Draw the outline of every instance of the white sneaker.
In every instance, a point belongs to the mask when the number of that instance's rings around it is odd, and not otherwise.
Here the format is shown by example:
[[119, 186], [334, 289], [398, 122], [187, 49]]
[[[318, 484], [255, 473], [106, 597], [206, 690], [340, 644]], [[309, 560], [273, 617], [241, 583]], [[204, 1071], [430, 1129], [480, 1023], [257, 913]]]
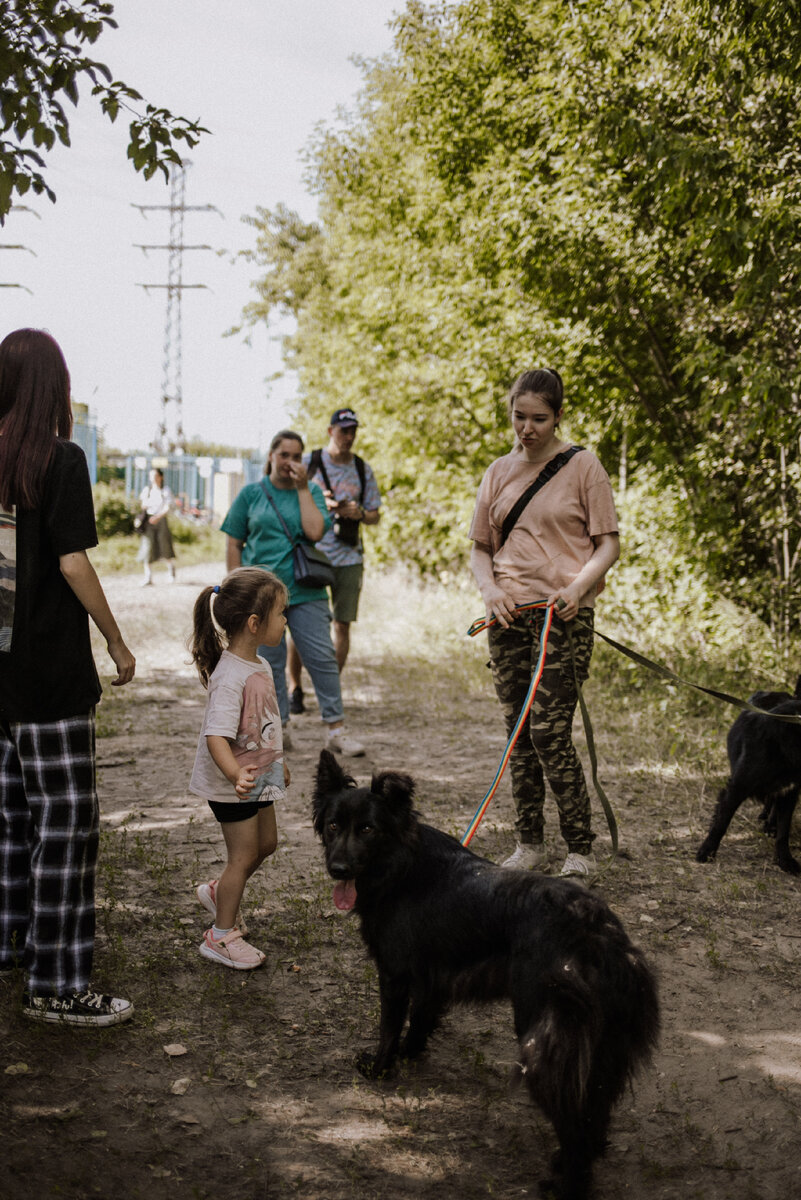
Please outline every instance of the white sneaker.
[[352, 738], [346, 736], [344, 728], [340, 727], [333, 731], [329, 732], [326, 744], [328, 749], [336, 753], [354, 757], [359, 757], [365, 755], [365, 749], [364, 745]]
[[597, 863], [595, 858], [592, 854], [585, 856], [571, 851], [567, 856], [563, 866], [560, 872], [560, 876], [587, 879], [595, 875], [597, 871]]
[[502, 862], [501, 866], [507, 869], [530, 870], [539, 870], [547, 864], [547, 855], [543, 843], [519, 843], [512, 855]]

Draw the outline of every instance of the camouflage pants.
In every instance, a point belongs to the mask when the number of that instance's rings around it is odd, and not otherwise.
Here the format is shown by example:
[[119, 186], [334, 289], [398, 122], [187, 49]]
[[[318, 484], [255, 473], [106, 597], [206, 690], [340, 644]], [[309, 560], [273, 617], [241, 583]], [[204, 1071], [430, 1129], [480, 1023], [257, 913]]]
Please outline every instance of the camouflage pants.
[[[544, 668], [527, 724], [522, 728], [509, 762], [516, 813], [516, 830], [521, 843], [535, 843], [543, 841], [545, 786], [546, 777], [557, 802], [561, 832], [569, 851], [589, 855], [592, 842], [590, 802], [582, 766], [572, 740], [572, 723], [578, 701], [568, 635], [572, 637], [578, 678], [582, 684], [588, 677], [593, 644], [593, 608], [581, 608], [577, 616], [589, 629], [570, 621], [569, 626], [555, 617], [550, 630]], [[524, 704], [539, 653], [539, 640], [546, 610], [539, 609], [520, 614], [507, 630], [493, 625], [488, 632], [493, 679], [510, 737]]]

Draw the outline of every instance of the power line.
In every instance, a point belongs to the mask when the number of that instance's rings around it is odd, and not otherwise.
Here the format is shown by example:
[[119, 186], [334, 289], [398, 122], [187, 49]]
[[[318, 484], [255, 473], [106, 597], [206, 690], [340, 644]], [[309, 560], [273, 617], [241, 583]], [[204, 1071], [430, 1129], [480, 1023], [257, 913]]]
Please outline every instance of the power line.
[[[0, 243], [0, 250], [23, 251], [27, 252], [36, 257], [35, 251], [29, 247], [23, 244], [18, 244]], [[33, 296], [32, 290], [20, 282], [0, 282], [0, 288], [12, 288], [24, 290]], [[24, 205], [11, 205], [11, 212], [18, 212], [22, 211], [30, 213], [41, 219], [38, 213], [34, 210]]]
[[183, 283], [183, 252], [191, 250], [211, 250], [209, 245], [188, 245], [183, 242], [184, 218], [187, 212], [220, 212], [213, 204], [188, 206], [185, 201], [186, 183], [186, 170], [190, 164], [185, 161], [181, 166], [172, 168], [170, 175], [170, 205], [131, 205], [145, 214], [149, 211], [168, 211], [170, 215], [169, 240], [167, 244], [135, 244], [147, 256], [148, 250], [168, 250], [168, 271], [166, 284], [144, 283], [136, 284], [148, 292], [152, 290], [166, 290], [167, 298], [163, 354], [161, 416], [152, 445], [154, 450], [164, 453], [183, 449], [184, 437], [182, 410], [182, 297], [183, 291], [206, 289], [206, 284]]

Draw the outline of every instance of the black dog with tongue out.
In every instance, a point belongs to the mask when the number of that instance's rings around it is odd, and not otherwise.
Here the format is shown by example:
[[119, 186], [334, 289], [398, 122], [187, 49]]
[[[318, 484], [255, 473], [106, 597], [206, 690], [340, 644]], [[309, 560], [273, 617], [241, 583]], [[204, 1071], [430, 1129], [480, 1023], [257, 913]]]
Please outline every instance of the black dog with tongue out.
[[381, 1004], [379, 1043], [375, 1054], [362, 1054], [356, 1065], [365, 1076], [378, 1077], [389, 1071], [398, 1055], [412, 1059], [422, 1054], [443, 1013], [454, 1003], [510, 998], [519, 1045], [519, 1072], [534, 1099], [554, 1125], [560, 1147], [553, 1160], [553, 1177], [541, 1183], [542, 1190], [563, 1200], [584, 1200], [589, 1191], [593, 1160], [604, 1152], [612, 1108], [637, 1070], [649, 1060], [659, 1033], [659, 1009], [655, 980], [643, 956], [604, 901], [575, 882], [524, 871], [509, 871], [473, 854], [453, 838], [420, 822], [413, 808], [414, 783], [408, 776], [388, 771], [374, 775], [370, 787], [360, 787], [342, 769], [334, 755], [324, 749], [319, 758], [313, 804], [314, 827], [324, 843], [327, 871], [336, 881], [334, 900], [339, 909], [359, 914], [362, 936], [378, 967]]

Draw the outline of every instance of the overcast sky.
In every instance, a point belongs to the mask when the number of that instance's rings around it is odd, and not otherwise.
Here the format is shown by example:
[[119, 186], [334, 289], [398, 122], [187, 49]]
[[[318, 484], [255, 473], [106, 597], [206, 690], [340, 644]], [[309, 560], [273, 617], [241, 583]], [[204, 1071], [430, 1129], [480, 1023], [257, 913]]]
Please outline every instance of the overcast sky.
[[[187, 177], [186, 205], [213, 205], [219, 212], [186, 212], [183, 242], [229, 250], [224, 257], [203, 249], [184, 253], [183, 282], [207, 287], [183, 292], [183, 424], [186, 435], [261, 449], [284, 422], [293, 393], [292, 381], [265, 382], [281, 365], [275, 341], [260, 329], [248, 347], [241, 337], [223, 338], [251, 296], [252, 264], [231, 261], [235, 252], [253, 245], [253, 231], [241, 222], [242, 215], [283, 202], [312, 220], [316, 204], [303, 187], [301, 154], [317, 121], [334, 122], [337, 106], [350, 104], [363, 78], [350, 56], [377, 57], [392, 46], [391, 17], [405, 7], [401, 0], [115, 0], [118, 30], [105, 33], [91, 52], [150, 101], [203, 124], [211, 130], [194, 151]], [[0, 244], [22, 244], [35, 253], [8, 249], [0, 251], [0, 281], [23, 284], [29, 291], [0, 287], [0, 332], [26, 326], [46, 327], [62, 345], [71, 372], [74, 399], [88, 404], [109, 445], [128, 451], [147, 449], [160, 421], [165, 334], [166, 290], [144, 291], [137, 283], [167, 284], [168, 253], [156, 249], [145, 256], [135, 243], [166, 245], [169, 233], [168, 211], [141, 212], [132, 205], [169, 205], [169, 189], [160, 176], [145, 183], [126, 161], [127, 127], [122, 114], [113, 126], [98, 113], [85, 85], [78, 110], [71, 110], [72, 147], [49, 155], [47, 176], [58, 197], [55, 205], [42, 198], [24, 199], [35, 212], [13, 211], [0, 231]]]

